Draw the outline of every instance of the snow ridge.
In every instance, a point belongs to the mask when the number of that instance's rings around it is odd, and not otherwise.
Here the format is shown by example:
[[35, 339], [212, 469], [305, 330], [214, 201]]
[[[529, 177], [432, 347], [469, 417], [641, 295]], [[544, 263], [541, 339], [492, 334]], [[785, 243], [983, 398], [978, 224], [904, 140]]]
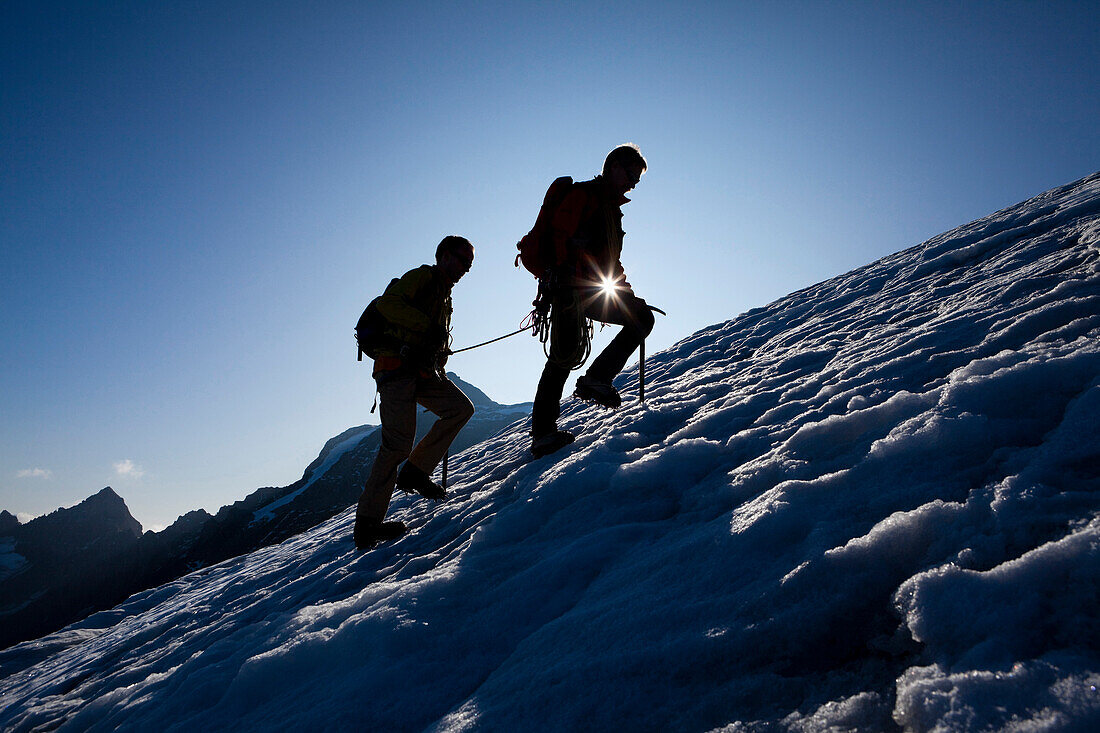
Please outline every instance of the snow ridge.
[[412, 528], [406, 538], [364, 554], [351, 548], [351, 510], [285, 542], [189, 575], [61, 632], [0, 653], [0, 726], [17, 731], [65, 725], [76, 730], [290, 729], [867, 731], [940, 730], [1085, 731], [1100, 725], [1100, 626], [1095, 621], [1100, 575], [1100, 184], [1099, 173], [693, 335], [647, 361], [647, 403], [636, 403], [636, 376], [628, 370], [617, 382], [627, 404], [615, 413], [570, 403], [561, 423], [579, 438], [558, 456], [528, 462], [523, 422], [452, 457], [453, 499], [439, 506], [399, 497], [393, 514]]
[[253, 522], [270, 521], [275, 518], [277, 510], [293, 501], [308, 489], [321, 477], [331, 469], [345, 453], [355, 448], [373, 430], [353, 429], [333, 440], [331, 445], [326, 445], [322, 453], [322, 457], [307, 469], [308, 479], [297, 489], [258, 509], [253, 512]]

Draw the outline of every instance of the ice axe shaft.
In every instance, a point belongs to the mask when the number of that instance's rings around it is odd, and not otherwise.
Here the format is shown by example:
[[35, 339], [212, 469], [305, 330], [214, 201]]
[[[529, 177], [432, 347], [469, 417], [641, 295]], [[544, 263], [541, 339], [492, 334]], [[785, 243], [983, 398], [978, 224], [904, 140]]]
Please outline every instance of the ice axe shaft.
[[[645, 398], [645, 339], [643, 338], [639, 345], [639, 402], [644, 402]], [[666, 312], [659, 308], [648, 304], [645, 305], [652, 311], [667, 316]]]

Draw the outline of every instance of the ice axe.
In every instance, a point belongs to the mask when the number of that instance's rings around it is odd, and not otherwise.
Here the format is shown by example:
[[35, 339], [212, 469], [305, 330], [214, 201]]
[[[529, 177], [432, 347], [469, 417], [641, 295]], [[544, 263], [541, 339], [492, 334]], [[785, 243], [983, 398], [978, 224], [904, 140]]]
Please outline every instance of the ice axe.
[[[645, 398], [645, 339], [643, 338], [640, 343], [639, 348], [639, 402], [644, 402]], [[667, 316], [667, 313], [661, 309], [651, 305], [646, 304], [651, 311]]]

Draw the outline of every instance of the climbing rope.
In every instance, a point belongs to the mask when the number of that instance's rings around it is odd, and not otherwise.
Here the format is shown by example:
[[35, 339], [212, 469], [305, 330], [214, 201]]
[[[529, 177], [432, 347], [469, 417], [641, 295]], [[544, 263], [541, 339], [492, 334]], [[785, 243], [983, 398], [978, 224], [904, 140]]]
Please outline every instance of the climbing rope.
[[[566, 367], [571, 371], [578, 369], [586, 363], [590, 355], [594, 333], [594, 321], [590, 318], [571, 319], [578, 326], [574, 341], [577, 345], [572, 354], [564, 355], [556, 353], [552, 354], [552, 344], [550, 337], [552, 326], [550, 315], [552, 307], [552, 302], [548, 285], [540, 281], [538, 295], [532, 303], [533, 308], [521, 322], [520, 328], [498, 337], [471, 346], [449, 351], [450, 356], [456, 354], [475, 349], [506, 339], [529, 330], [543, 345], [544, 353], [548, 359]], [[644, 339], [640, 347], [640, 397], [644, 402]], [[580, 309], [580, 295], [575, 293], [575, 301], [564, 307], [568, 309]], [[650, 310], [663, 315], [667, 315], [662, 309], [646, 304]]]
[[531, 326], [525, 325], [519, 329], [504, 335], [492, 339], [475, 345], [451, 351], [452, 355], [464, 352], [497, 342], [531, 329]]
[[[540, 281], [539, 293], [532, 303], [533, 308], [521, 322], [520, 328], [498, 337], [474, 345], [451, 351], [451, 355], [482, 347], [528, 331], [543, 344], [544, 353], [548, 358], [573, 370], [583, 365], [590, 355], [594, 329], [592, 319], [576, 319], [578, 330], [575, 341], [578, 345], [572, 354], [551, 356], [551, 323], [550, 314], [552, 306], [552, 299], [549, 293], [549, 286]], [[568, 307], [579, 308], [579, 300]]]

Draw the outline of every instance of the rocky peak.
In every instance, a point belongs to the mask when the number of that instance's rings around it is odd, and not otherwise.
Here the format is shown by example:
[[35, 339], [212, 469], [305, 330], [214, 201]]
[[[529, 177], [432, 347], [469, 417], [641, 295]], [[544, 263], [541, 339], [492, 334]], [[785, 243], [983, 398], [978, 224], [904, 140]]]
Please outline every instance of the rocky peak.
[[0, 512], [0, 536], [12, 534], [20, 524], [19, 519], [6, 510], [4, 510]]
[[203, 509], [197, 509], [182, 515], [170, 526], [158, 534], [162, 535], [169, 538], [175, 538], [195, 533], [201, 530], [206, 523], [213, 518], [208, 512]]
[[447, 375], [450, 380], [462, 390], [476, 407], [500, 407], [501, 405], [490, 398], [480, 389], [459, 378], [454, 372], [448, 372]]
[[138, 538], [142, 535], [141, 525], [130, 513], [123, 499], [108, 486], [72, 508], [61, 508], [45, 516], [34, 519], [19, 527], [19, 537], [22, 546], [31, 545], [49, 547], [48, 555], [64, 554], [57, 543], [61, 543], [71, 551], [77, 551], [105, 538], [116, 536]]
[[130, 513], [124, 501], [112, 488], [108, 486], [79, 504], [70, 511], [76, 512], [81, 511], [87, 515], [88, 519], [101, 524], [105, 530], [117, 530], [126, 532], [136, 537], [140, 537], [142, 533], [141, 525]]

